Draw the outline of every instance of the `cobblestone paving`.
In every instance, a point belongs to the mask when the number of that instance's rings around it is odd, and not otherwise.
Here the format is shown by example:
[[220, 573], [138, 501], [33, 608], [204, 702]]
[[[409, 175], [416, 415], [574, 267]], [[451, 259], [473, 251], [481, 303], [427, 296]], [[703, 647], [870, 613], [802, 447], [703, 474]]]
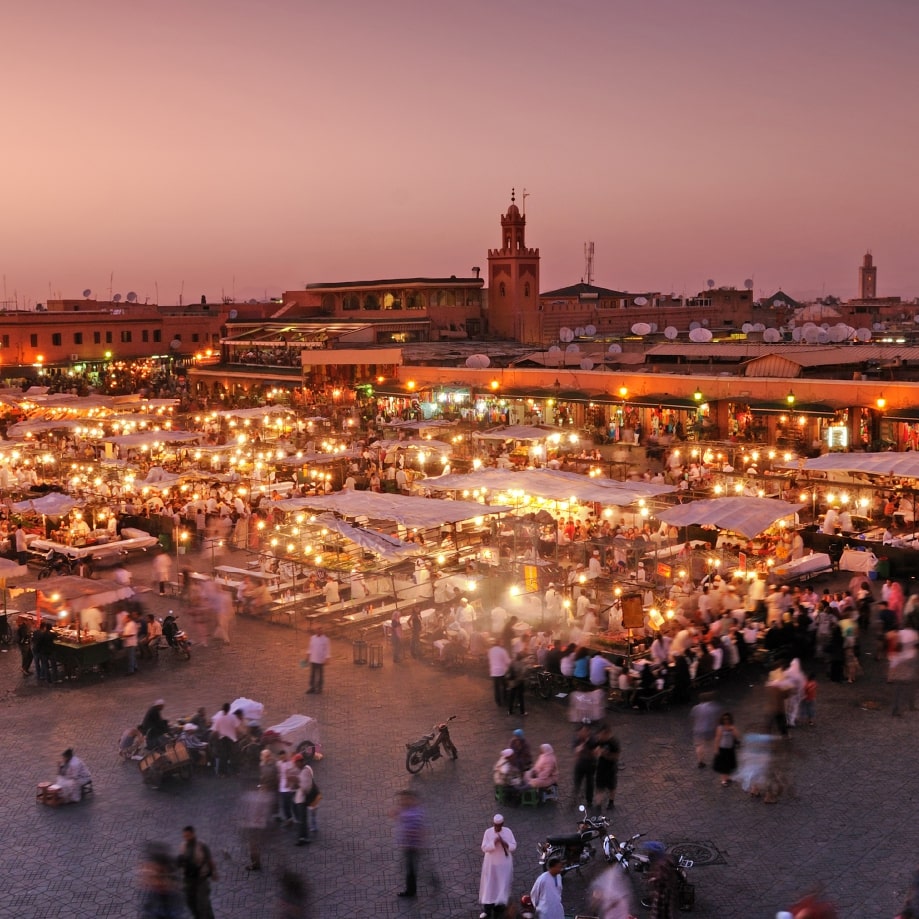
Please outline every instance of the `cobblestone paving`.
[[[276, 915], [277, 872], [291, 866], [310, 879], [313, 917], [475, 917], [482, 834], [496, 809], [490, 779], [492, 763], [515, 727], [523, 725], [532, 744], [553, 743], [562, 763], [562, 801], [537, 808], [501, 808], [519, 843], [515, 864], [515, 891], [527, 890], [536, 876], [535, 843], [549, 833], [573, 830], [576, 803], [569, 798], [571, 728], [561, 703], [530, 698], [527, 718], [510, 717], [494, 704], [484, 667], [463, 675], [413, 661], [394, 667], [387, 650], [382, 670], [352, 664], [350, 643], [335, 641], [323, 696], [304, 696], [307, 672], [299, 667], [307, 637], [286, 627], [238, 619], [229, 648], [195, 648], [189, 664], [168, 655], [130, 679], [119, 673], [46, 687], [21, 676], [16, 648], [0, 655], [2, 738], [0, 756], [6, 813], [0, 829], [6, 882], [0, 886], [0, 917], [88, 919], [137, 916], [136, 867], [145, 840], [164, 840], [177, 847], [182, 826], [191, 822], [216, 853], [221, 875], [213, 894], [217, 918]], [[612, 829], [619, 834], [642, 832], [671, 844], [697, 842], [717, 849], [716, 863], [693, 869], [699, 917], [769, 919], [799, 893], [825, 884], [846, 919], [894, 916], [919, 855], [915, 775], [919, 713], [893, 720], [882, 670], [869, 657], [862, 683], [836, 686], [821, 678], [817, 727], [797, 728], [787, 746], [788, 792], [774, 806], [719, 786], [711, 771], [695, 769], [684, 711], [611, 714], [624, 754]], [[116, 755], [117, 738], [159, 696], [166, 698], [166, 715], [173, 718], [205, 705], [209, 712], [241, 694], [265, 703], [267, 725], [300, 711], [319, 719], [326, 758], [314, 768], [322, 793], [319, 836], [310, 847], [296, 849], [290, 829], [272, 829], [261, 874], [246, 874], [246, 855], [235, 820], [243, 779], [218, 780], [207, 771], [155, 791], [143, 786], [135, 763], [123, 764]], [[401, 882], [389, 815], [397, 790], [410, 785], [423, 794], [432, 830], [431, 856], [441, 878], [439, 893], [423, 877], [417, 902], [396, 899]], [[94, 774], [95, 795], [78, 805], [55, 809], [35, 805], [35, 784], [52, 778], [60, 752], [72, 744]], [[410, 778], [404, 768], [404, 744], [453, 712], [459, 715], [452, 732], [461, 756]], [[743, 727], [759, 721], [761, 672], [724, 684], [720, 693]], [[565, 880], [565, 907], [573, 915], [581, 905], [588, 882], [603, 866], [601, 862]], [[178, 603], [147, 592], [142, 599], [160, 616]], [[862, 708], [866, 699], [884, 703], [877, 711]], [[135, 565], [135, 578], [142, 580], [145, 565]]]

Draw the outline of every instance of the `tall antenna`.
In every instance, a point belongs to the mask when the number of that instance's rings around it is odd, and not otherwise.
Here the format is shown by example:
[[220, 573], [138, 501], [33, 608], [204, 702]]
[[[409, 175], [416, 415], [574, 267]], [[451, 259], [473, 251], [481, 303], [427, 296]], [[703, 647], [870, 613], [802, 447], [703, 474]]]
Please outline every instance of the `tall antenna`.
[[531, 195], [527, 191], [525, 186], [522, 191], [522, 216], [526, 216], [526, 199]]
[[586, 283], [591, 286], [593, 281], [595, 245], [593, 241], [584, 243], [585, 271]]

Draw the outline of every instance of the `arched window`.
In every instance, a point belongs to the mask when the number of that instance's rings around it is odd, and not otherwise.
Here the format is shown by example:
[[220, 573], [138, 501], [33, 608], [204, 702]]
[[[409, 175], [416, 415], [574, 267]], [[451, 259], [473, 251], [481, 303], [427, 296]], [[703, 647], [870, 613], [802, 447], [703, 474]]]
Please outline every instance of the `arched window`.
[[502, 297], [506, 297], [506, 287], [504, 282], [501, 282], [499, 286], [499, 295]]
[[331, 316], [335, 311], [336, 301], [335, 294], [328, 293], [322, 296], [321, 305], [323, 312]]
[[364, 298], [363, 309], [367, 311], [378, 310], [380, 309], [380, 304], [379, 297], [373, 293], [367, 293]]
[[526, 282], [524, 286], [524, 294], [525, 298], [530, 296], [530, 286], [529, 282]]
[[343, 311], [355, 311], [360, 309], [360, 298], [354, 294], [344, 296], [342, 303], [342, 307]]

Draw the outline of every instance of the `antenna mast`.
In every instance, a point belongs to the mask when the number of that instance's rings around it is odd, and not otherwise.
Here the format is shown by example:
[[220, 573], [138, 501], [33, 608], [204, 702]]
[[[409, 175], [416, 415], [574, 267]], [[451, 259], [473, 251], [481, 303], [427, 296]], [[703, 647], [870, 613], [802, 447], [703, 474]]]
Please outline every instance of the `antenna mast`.
[[526, 199], [531, 195], [527, 191], [525, 186], [522, 191], [522, 216], [525, 217], [526, 213]]
[[586, 282], [589, 286], [593, 283], [595, 245], [593, 241], [584, 243], [585, 271]]

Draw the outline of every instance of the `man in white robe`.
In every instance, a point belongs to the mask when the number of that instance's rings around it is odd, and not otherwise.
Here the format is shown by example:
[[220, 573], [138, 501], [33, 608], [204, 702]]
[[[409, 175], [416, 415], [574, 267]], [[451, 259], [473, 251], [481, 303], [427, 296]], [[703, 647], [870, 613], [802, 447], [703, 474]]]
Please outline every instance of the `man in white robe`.
[[564, 864], [561, 856], [552, 856], [547, 861], [546, 870], [538, 877], [531, 890], [530, 895], [532, 902], [536, 909], [538, 919], [564, 919], [564, 909], [562, 903], [562, 880], [561, 875]]
[[490, 918], [496, 915], [494, 907], [500, 907], [502, 912], [509, 902], [513, 880], [513, 854], [517, 845], [513, 833], [503, 825], [504, 819], [500, 813], [493, 816], [493, 826], [485, 831], [481, 847], [484, 855], [481, 873], [479, 899], [483, 909], [483, 915]]

